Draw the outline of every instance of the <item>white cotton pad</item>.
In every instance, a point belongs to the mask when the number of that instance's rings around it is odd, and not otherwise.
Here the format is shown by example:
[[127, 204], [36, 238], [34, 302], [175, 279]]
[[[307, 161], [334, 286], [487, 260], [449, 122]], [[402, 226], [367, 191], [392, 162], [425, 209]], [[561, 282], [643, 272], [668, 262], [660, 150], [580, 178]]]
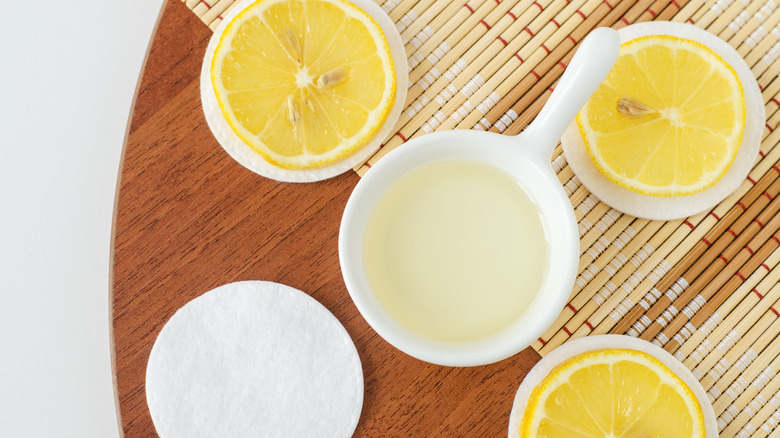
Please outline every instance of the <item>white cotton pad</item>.
[[257, 0], [241, 0], [230, 11], [215, 31], [208, 44], [201, 70], [200, 85], [202, 104], [207, 123], [218, 142], [230, 156], [245, 167], [262, 176], [283, 182], [312, 182], [327, 179], [343, 173], [364, 162], [379, 149], [383, 141], [391, 135], [403, 109], [409, 84], [408, 77], [408, 64], [403, 41], [391, 18], [372, 0], [349, 0], [355, 5], [370, 15], [380, 26], [388, 42], [396, 75], [396, 93], [393, 106], [379, 131], [365, 146], [346, 158], [329, 166], [308, 170], [294, 170], [277, 167], [268, 162], [240, 139], [230, 126], [220, 110], [210, 78], [210, 67], [217, 44], [228, 23], [240, 12]]
[[162, 329], [151, 351], [146, 374], [146, 396], [152, 419], [161, 438], [188, 437], [350, 437], [357, 425], [363, 403], [363, 379], [361, 362], [353, 342], [339, 321], [321, 304], [303, 292], [287, 286], [270, 282], [246, 281], [221, 286], [191, 301], [177, 311]]
[[611, 348], [636, 350], [650, 355], [659, 360], [688, 385], [698, 399], [703, 412], [707, 438], [718, 438], [718, 430], [714, 410], [708, 397], [700, 383], [686, 367], [669, 353], [653, 344], [643, 340], [623, 335], [600, 335], [580, 338], [565, 343], [551, 351], [536, 364], [526, 376], [520, 386], [515, 396], [510, 416], [508, 432], [508, 438], [519, 438], [520, 423], [531, 392], [552, 371], [562, 363], [574, 357], [587, 352]]
[[754, 76], [741, 56], [727, 43], [709, 32], [688, 24], [669, 22], [646, 22], [628, 26], [617, 31], [622, 42], [650, 35], [669, 35], [696, 41], [710, 48], [734, 68], [743, 87], [746, 107], [746, 123], [742, 141], [736, 157], [726, 174], [713, 186], [701, 192], [686, 196], [658, 197], [643, 195], [621, 187], [607, 179], [594, 165], [585, 148], [584, 143], [575, 120], [568, 126], [561, 140], [565, 156], [574, 173], [590, 192], [615, 210], [641, 218], [659, 220], [671, 220], [687, 217], [710, 209], [734, 192], [745, 179], [756, 162], [765, 123], [765, 108], [760, 90]]

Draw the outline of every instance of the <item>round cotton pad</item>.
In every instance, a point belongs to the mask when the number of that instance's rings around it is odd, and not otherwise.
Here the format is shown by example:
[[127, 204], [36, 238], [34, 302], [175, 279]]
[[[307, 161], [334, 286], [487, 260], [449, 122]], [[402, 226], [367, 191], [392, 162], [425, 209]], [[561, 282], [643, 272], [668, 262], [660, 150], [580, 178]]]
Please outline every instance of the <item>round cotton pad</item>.
[[715, 438], [719, 435], [713, 408], [709, 399], [700, 383], [685, 366], [666, 351], [649, 342], [628, 336], [620, 335], [600, 335], [580, 338], [567, 342], [556, 348], [539, 361], [525, 377], [516, 394], [510, 415], [508, 433], [509, 438], [519, 438], [520, 423], [531, 392], [556, 367], [569, 359], [586, 352], [612, 348], [630, 349], [640, 351], [648, 354], [659, 360], [688, 385], [695, 395], [703, 411], [707, 438]]
[[229, 22], [240, 12], [256, 0], [242, 0], [233, 7], [215, 31], [207, 47], [201, 72], [200, 83], [202, 104], [207, 124], [223, 149], [234, 159], [245, 167], [262, 176], [284, 182], [312, 182], [327, 179], [343, 173], [362, 163], [378, 150], [384, 140], [391, 135], [404, 106], [409, 85], [408, 76], [408, 64], [403, 41], [392, 20], [376, 3], [370, 0], [350, 0], [353, 4], [367, 13], [379, 24], [388, 42], [396, 75], [396, 93], [393, 106], [378, 133], [365, 145], [353, 154], [340, 161], [325, 167], [308, 170], [294, 170], [277, 167], [264, 160], [259, 154], [241, 140], [231, 128], [220, 110], [210, 78], [210, 68], [215, 49], [222, 33]]
[[668, 197], [646, 196], [621, 187], [610, 181], [598, 170], [589, 157], [575, 120], [568, 126], [561, 140], [565, 156], [572, 170], [582, 183], [599, 199], [616, 210], [641, 218], [660, 220], [678, 219], [705, 211], [713, 207], [735, 191], [745, 179], [756, 161], [765, 122], [765, 108], [759, 87], [751, 71], [740, 55], [729, 44], [707, 31], [688, 24], [668, 22], [648, 22], [626, 26], [618, 31], [622, 42], [649, 35], [669, 35], [696, 41], [712, 49], [735, 70], [744, 90], [746, 110], [746, 123], [742, 141], [735, 159], [726, 173], [715, 185], [701, 192], [686, 196]]
[[358, 423], [363, 401], [363, 379], [361, 363], [355, 347], [342, 325], [326, 308], [303, 292], [287, 286], [269, 282], [248, 281], [228, 284], [217, 288], [193, 300], [177, 311], [162, 329], [152, 349], [146, 372], [146, 396], [152, 419], [159, 435], [164, 438], [179, 437], [308, 437], [313, 436], [350, 437]]

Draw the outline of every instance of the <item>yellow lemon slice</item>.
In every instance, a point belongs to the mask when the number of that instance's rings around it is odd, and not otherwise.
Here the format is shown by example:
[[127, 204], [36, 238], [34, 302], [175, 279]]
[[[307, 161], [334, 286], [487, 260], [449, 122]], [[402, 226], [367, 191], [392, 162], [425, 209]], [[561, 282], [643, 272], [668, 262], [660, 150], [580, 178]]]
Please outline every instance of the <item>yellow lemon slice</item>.
[[379, 25], [366, 13], [351, 3], [343, 0], [258, 0], [240, 12], [225, 28], [217, 44], [210, 69], [210, 77], [221, 112], [237, 136], [271, 164], [286, 169], [313, 169], [334, 163], [353, 153], [366, 143], [378, 132], [393, 105], [396, 89], [395, 73], [388, 43]]
[[704, 416], [697, 398], [688, 386], [664, 364], [647, 353], [629, 349], [606, 349], [584, 353], [574, 357], [551, 371], [531, 393], [520, 426], [520, 437], [573, 438], [666, 437], [689, 438], [700, 438], [705, 436]]
[[651, 35], [628, 41], [622, 45], [619, 58], [604, 82], [578, 114], [577, 123], [588, 153], [597, 168], [609, 179], [620, 186], [642, 194], [654, 196], [678, 196], [696, 193], [712, 186], [727, 172], [736, 155], [742, 140], [746, 117], [745, 100], [742, 86], [733, 68], [709, 48], [695, 41], [666, 35]]

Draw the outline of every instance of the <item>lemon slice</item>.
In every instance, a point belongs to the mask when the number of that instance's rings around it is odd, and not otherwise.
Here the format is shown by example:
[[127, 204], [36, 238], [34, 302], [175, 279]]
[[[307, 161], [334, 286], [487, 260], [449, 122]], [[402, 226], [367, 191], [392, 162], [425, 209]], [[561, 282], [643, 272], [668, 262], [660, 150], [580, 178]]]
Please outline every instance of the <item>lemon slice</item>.
[[352, 154], [377, 134], [393, 105], [396, 91], [396, 78], [388, 43], [379, 25], [366, 13], [349, 2], [341, 0], [259, 0], [249, 5], [227, 24], [216, 46], [210, 69], [210, 77], [219, 107], [230, 127], [238, 137], [272, 165], [287, 169], [315, 169], [335, 163]]
[[733, 68], [708, 47], [695, 41], [668, 35], [651, 35], [628, 41], [621, 46], [621, 54], [606, 79], [577, 116], [577, 123], [589, 156], [601, 173], [617, 185], [642, 194], [654, 196], [681, 196], [699, 192], [714, 185], [728, 170], [738, 151], [745, 127], [746, 113], [743, 88]]
[[702, 409], [692, 390], [664, 364], [649, 354], [636, 350], [615, 348], [587, 352], [576, 356], [551, 371], [531, 393], [520, 426], [520, 437], [575, 438], [661, 437], [698, 438], [705, 436], [705, 424]]

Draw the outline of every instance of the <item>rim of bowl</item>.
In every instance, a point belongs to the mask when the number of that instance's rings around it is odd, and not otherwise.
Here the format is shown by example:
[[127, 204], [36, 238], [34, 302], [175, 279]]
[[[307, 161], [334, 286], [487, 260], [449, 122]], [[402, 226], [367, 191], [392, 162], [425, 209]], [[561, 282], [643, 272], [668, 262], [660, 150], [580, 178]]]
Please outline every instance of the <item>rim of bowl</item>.
[[[345, 207], [339, 233], [339, 257], [342, 273], [348, 292], [362, 316], [381, 337], [400, 350], [423, 361], [446, 366], [476, 366], [496, 362], [516, 354], [528, 346], [551, 326], [569, 299], [579, 261], [579, 233], [571, 204], [549, 163], [538, 163], [528, 154], [522, 154], [521, 145], [515, 144], [512, 137], [493, 134], [502, 139], [495, 142], [498, 149], [508, 149], [512, 155], [518, 155], [540, 170], [539, 175], [547, 179], [540, 186], [520, 183], [537, 203], [541, 192], [548, 194], [552, 191], [557, 193], [552, 200], [544, 200], [547, 210], [551, 210], [550, 203], [558, 204], [556, 209], [563, 212], [565, 217], [554, 220], [547, 218], [542, 220], [550, 246], [545, 282], [528, 309], [518, 315], [515, 321], [497, 333], [477, 341], [452, 343], [430, 340], [414, 333], [395, 321], [376, 299], [361, 269], [362, 261], [353, 259], [362, 256], [362, 237], [367, 219], [381, 193], [408, 171], [434, 161], [472, 157], [459, 157], [448, 142], [467, 143], [474, 140], [485, 141], [488, 133], [475, 131], [455, 131], [429, 134], [410, 141], [390, 152], [373, 166], [357, 184]], [[476, 160], [499, 167], [493, 162], [478, 158], [487, 155], [497, 156], [480, 144]], [[435, 158], [415, 161], [415, 165], [403, 165], [417, 155], [426, 153]], [[447, 143], [447, 153], [442, 156], [432, 149], [443, 143]], [[552, 230], [551, 222], [559, 225]]]

